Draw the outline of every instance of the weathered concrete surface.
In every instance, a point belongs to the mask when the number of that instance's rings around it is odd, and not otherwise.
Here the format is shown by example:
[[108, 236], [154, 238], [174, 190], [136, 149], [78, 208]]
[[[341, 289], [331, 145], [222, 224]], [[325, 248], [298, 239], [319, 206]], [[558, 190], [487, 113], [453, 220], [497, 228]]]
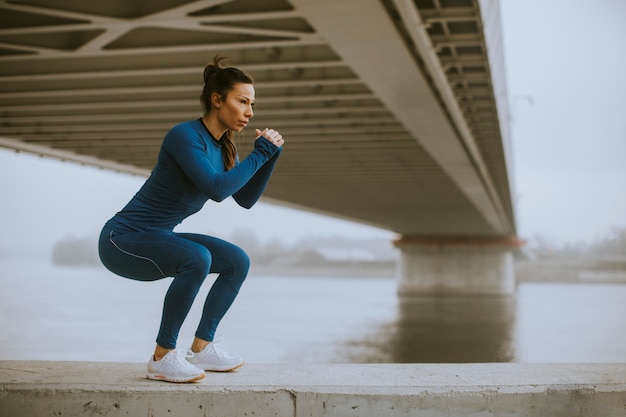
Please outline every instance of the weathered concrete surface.
[[248, 416], [345, 417], [418, 416], [423, 417], [460, 416], [623, 417], [626, 413], [626, 364], [328, 364], [318, 365], [250, 364], [233, 373], [209, 373], [201, 382], [189, 384], [172, 384], [145, 379], [145, 364], [123, 363], [0, 361], [0, 417], [77, 416], [146, 416], [225, 417]]

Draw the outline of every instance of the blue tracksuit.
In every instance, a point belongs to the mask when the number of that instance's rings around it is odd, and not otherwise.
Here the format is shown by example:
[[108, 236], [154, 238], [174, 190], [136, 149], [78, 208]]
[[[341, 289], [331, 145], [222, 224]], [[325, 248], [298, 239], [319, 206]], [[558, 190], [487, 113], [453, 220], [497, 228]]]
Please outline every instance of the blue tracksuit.
[[177, 124], [166, 134], [155, 166], [149, 178], [126, 206], [105, 224], [100, 237], [99, 250], [101, 261], [112, 272], [128, 278], [149, 281], [174, 276], [165, 298], [162, 321], [157, 340], [158, 345], [174, 349], [180, 328], [203, 281], [210, 272], [219, 274], [206, 299], [202, 317], [196, 332], [197, 338], [212, 341], [219, 322], [234, 300], [248, 272], [249, 260], [244, 251], [236, 246], [217, 238], [204, 235], [172, 232], [174, 228], [186, 218], [199, 211], [209, 199], [219, 202], [232, 195], [240, 206], [250, 208], [258, 201], [268, 182], [281, 150], [264, 137], [256, 139], [254, 149], [248, 156], [227, 172], [224, 168], [220, 143], [213, 138], [200, 119]]

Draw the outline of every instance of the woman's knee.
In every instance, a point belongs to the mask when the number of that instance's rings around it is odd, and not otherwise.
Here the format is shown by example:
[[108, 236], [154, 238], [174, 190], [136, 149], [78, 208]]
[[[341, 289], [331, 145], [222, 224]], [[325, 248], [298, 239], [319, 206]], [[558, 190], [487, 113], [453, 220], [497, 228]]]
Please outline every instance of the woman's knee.
[[212, 268], [212, 272], [219, 273], [220, 275], [234, 277], [239, 280], [243, 281], [247, 275], [250, 267], [250, 259], [247, 253], [241, 248], [233, 244], [228, 243], [227, 245], [223, 245], [218, 256], [216, 253], [216, 260]]
[[248, 254], [241, 248], [237, 246], [234, 246], [233, 254], [231, 260], [239, 270], [247, 272], [249, 270], [251, 262]]
[[191, 251], [190, 256], [185, 259], [181, 263], [181, 272], [185, 270], [195, 270], [200, 276], [205, 277], [209, 274], [212, 262], [212, 255], [210, 251], [206, 248], [199, 245]]

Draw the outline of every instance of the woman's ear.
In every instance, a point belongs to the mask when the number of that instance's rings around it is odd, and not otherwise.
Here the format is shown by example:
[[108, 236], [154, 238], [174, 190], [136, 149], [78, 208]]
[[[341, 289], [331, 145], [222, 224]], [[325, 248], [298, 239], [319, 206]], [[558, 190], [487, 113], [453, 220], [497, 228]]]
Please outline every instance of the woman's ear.
[[222, 98], [218, 93], [214, 92], [211, 96], [211, 99], [213, 107], [219, 108], [222, 102]]

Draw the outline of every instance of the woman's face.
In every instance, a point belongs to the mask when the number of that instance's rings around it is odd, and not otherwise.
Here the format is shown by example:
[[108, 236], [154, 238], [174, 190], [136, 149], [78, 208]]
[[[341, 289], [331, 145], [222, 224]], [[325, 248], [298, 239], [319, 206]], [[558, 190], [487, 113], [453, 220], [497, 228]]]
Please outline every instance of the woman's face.
[[236, 132], [240, 132], [249, 122], [253, 115], [253, 108], [255, 101], [255, 91], [252, 84], [243, 83], [239, 83], [234, 85], [233, 89], [220, 101], [215, 105], [217, 113], [218, 120], [224, 129], [229, 129]]

